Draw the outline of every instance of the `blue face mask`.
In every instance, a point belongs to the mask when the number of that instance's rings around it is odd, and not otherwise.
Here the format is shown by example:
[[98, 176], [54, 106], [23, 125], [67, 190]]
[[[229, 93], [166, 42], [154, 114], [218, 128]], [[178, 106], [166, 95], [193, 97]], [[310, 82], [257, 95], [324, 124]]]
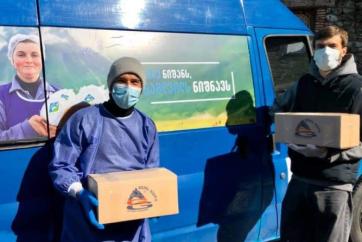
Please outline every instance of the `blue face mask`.
[[140, 95], [141, 93], [141, 89], [134, 88], [126, 85], [125, 84], [115, 83], [112, 88], [112, 90], [111, 94], [113, 99], [117, 105], [118, 106], [123, 109], [127, 109], [135, 105], [139, 100]]

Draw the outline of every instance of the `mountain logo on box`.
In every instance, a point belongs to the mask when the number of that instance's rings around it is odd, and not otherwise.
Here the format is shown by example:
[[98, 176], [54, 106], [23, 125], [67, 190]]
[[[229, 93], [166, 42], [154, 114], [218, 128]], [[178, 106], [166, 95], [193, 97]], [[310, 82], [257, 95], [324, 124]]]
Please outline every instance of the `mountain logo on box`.
[[[140, 186], [136, 188], [135, 188], [129, 196], [127, 203], [127, 209], [130, 211], [144, 211], [153, 206], [153, 202], [158, 200], [157, 199], [155, 193], [147, 187], [145, 186]], [[152, 200], [146, 198], [145, 193], [147, 197], [152, 199], [154, 201], [150, 201]]]
[[297, 126], [295, 131], [295, 135], [301, 137], [305, 137], [309, 138], [317, 136], [320, 131], [318, 124], [313, 121], [309, 119], [305, 119], [301, 121], [300, 121]]

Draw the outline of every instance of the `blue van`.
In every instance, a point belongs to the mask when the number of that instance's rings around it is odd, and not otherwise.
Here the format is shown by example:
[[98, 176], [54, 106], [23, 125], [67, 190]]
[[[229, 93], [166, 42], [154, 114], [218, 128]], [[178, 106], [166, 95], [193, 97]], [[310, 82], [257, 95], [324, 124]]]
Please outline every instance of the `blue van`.
[[[42, 57], [40, 78], [56, 90], [67, 89], [80, 93], [82, 88], [89, 86], [104, 88], [108, 69], [113, 60], [122, 56], [134, 56], [146, 66], [147, 80], [142, 100], [137, 107], [152, 117], [158, 127], [161, 150], [161, 165], [178, 174], [180, 214], [150, 219], [153, 241], [193, 241], [197, 242], [226, 241], [271, 241], [279, 238], [281, 204], [290, 176], [286, 147], [273, 141], [272, 128], [267, 109], [272, 105], [274, 98], [307, 71], [312, 54], [309, 29], [278, 0], [121, 0], [117, 1], [99, 0], [1, 0], [0, 5], [0, 55], [1, 85], [9, 85], [18, 71], [7, 57], [9, 41], [16, 34], [37, 35], [41, 42]], [[47, 166], [51, 156], [51, 137], [38, 135], [30, 136], [7, 135], [14, 126], [6, 127], [7, 111], [20, 115], [28, 111], [25, 106], [15, 105], [8, 107], [0, 101], [0, 242], [23, 241], [57, 241], [61, 227], [62, 199], [52, 188], [47, 171]], [[362, 194], [357, 188], [355, 200], [358, 208], [354, 233], [358, 236], [362, 236], [359, 222]], [[31, 102], [15, 89], [15, 94], [27, 102]], [[36, 101], [43, 105], [47, 104], [46, 97]], [[51, 115], [47, 109], [46, 117]]]

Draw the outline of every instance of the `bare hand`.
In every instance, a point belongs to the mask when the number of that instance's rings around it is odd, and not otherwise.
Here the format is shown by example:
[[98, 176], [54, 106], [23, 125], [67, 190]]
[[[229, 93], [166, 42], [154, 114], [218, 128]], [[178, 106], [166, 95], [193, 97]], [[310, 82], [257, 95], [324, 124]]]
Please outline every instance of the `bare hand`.
[[38, 135], [43, 136], [48, 136], [47, 127], [45, 119], [38, 115], [34, 115], [29, 119], [29, 123], [32, 128]]
[[53, 125], [49, 125], [49, 138], [51, 138], [55, 137], [57, 129], [57, 126]]

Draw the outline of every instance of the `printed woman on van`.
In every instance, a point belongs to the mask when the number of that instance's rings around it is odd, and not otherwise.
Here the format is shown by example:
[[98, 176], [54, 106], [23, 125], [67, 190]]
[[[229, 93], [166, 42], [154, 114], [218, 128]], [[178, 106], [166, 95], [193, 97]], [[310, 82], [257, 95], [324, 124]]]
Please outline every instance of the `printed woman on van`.
[[[0, 86], [0, 141], [28, 139], [45, 136], [48, 136], [46, 121], [38, 114], [45, 100], [44, 89], [44, 83], [40, 76], [42, 65], [40, 44], [38, 36], [32, 35], [16, 34], [10, 38], [8, 45], [8, 57], [11, 64], [14, 68], [16, 73], [12, 81]], [[46, 94], [52, 93], [57, 90], [46, 82]], [[55, 136], [56, 127], [50, 125], [50, 137]]]

